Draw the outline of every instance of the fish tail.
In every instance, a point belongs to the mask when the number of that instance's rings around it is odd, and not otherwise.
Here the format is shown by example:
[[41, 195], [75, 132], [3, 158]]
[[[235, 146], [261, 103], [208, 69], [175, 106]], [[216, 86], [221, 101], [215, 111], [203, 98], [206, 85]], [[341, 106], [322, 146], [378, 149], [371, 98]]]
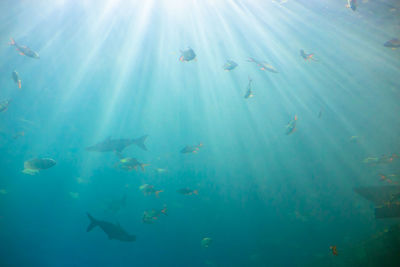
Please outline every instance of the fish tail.
[[142, 149], [146, 151], [148, 150], [145, 144], [144, 143], [148, 136], [149, 135], [145, 135], [135, 140], [134, 141], [135, 144]]
[[88, 213], [87, 214], [88, 218], [89, 216], [90, 222], [90, 223], [87, 229], [87, 232], [90, 232], [94, 227], [98, 226], [98, 224], [96, 220]]
[[12, 38], [10, 38], [10, 40], [9, 45], [13, 46], [17, 44], [16, 43], [14, 39]]

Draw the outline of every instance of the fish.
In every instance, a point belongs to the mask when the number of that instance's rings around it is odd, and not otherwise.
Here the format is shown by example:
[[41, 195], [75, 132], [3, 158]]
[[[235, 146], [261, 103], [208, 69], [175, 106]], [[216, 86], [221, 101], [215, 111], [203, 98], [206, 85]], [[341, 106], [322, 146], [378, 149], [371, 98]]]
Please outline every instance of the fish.
[[38, 59], [40, 58], [39, 54], [28, 47], [26, 46], [22, 46], [17, 44], [13, 38], [10, 38], [11, 42], [10, 41], [9, 45], [14, 46], [15, 46], [17, 51], [19, 51], [20, 56], [21, 55], [25, 55], [25, 56], [33, 58]]
[[144, 184], [139, 187], [139, 188], [146, 196], [149, 195], [153, 194], [157, 196], [155, 197], [159, 197], [159, 193], [163, 192], [165, 190], [155, 190], [154, 186], [153, 185], [145, 184]]
[[346, 6], [348, 8], [350, 8], [354, 11], [356, 11], [357, 7], [357, 0], [348, 0], [348, 2]]
[[184, 195], [198, 195], [198, 190], [192, 190], [188, 188], [182, 188], [178, 190], [177, 189], [177, 193]]
[[109, 240], [113, 240], [113, 239], [125, 242], [131, 242], [136, 241], [136, 235], [129, 234], [118, 224], [119, 223], [115, 224], [109, 222], [98, 220], [93, 217], [88, 213], [87, 214], [88, 218], [90, 219], [90, 223], [87, 229], [87, 232], [90, 232], [93, 228], [97, 227], [97, 226], [101, 228], [106, 235], [107, 235]]
[[169, 172], [168, 171], [168, 169], [162, 168], [156, 168], [155, 171], [160, 174], [163, 173]]
[[393, 38], [395, 39], [392, 39], [384, 43], [384, 47], [386, 47], [390, 48], [395, 49], [400, 47], [400, 40], [397, 38]]
[[74, 199], [78, 199], [79, 197], [79, 193], [77, 192], [69, 192], [70, 197]]
[[244, 97], [246, 99], [254, 97], [254, 95], [252, 91], [252, 85], [251, 87], [252, 81], [252, 80], [250, 77], [248, 78], [249, 80], [247, 88], [247, 91]]
[[302, 49], [301, 48], [300, 53], [301, 57], [305, 60], [307, 61], [308, 60], [314, 60], [315, 62], [314, 53], [307, 53]]
[[184, 50], [180, 50], [181, 54], [181, 55], [179, 59], [182, 62], [186, 62], [191, 61], [196, 59], [196, 55], [193, 49], [189, 47], [188, 48]]
[[40, 170], [43, 170], [48, 169], [56, 165], [56, 161], [50, 158], [35, 158], [24, 162], [24, 168], [22, 172], [25, 174], [34, 175], [38, 173], [39, 173]]
[[295, 119], [293, 119], [287, 124], [286, 129], [287, 127], [286, 134], [287, 135], [289, 135], [296, 131], [297, 129], [296, 127], [298, 118], [296, 114], [294, 118]]
[[17, 138], [21, 137], [25, 136], [25, 132], [23, 131], [19, 132], [18, 132], [13, 135], [13, 139], [19, 139]]
[[133, 144], [134, 144], [143, 150], [147, 151], [147, 148], [144, 143], [148, 135], [145, 135], [141, 137], [136, 139], [112, 139], [109, 137], [103, 141], [92, 146], [87, 147], [86, 150], [92, 152], [116, 152], [120, 153], [127, 147]]
[[19, 89], [21, 89], [21, 80], [17, 71], [13, 71], [12, 74], [13, 81], [17, 84]]
[[201, 246], [204, 248], [208, 248], [212, 242], [212, 238], [208, 237], [206, 237], [202, 239], [201, 242]]
[[196, 153], [200, 150], [198, 149], [204, 145], [201, 143], [198, 144], [200, 145], [192, 146], [188, 146], [188, 145], [183, 148], [183, 149], [179, 152], [184, 154], [191, 153]]
[[147, 224], [151, 224], [155, 222], [155, 221], [159, 219], [159, 217], [163, 214], [166, 216], [168, 216], [167, 212], [167, 208], [165, 205], [163, 209], [155, 209], [149, 210], [144, 212], [142, 219], [142, 222]]
[[247, 60], [247, 61], [255, 63], [259, 68], [260, 66], [260, 70], [266, 70], [273, 73], [279, 73], [273, 66], [264, 61], [260, 61], [255, 59], [251, 57]]
[[337, 247], [335, 246], [330, 246], [330, 250], [331, 250], [333, 255], [336, 256], [338, 256]]
[[120, 159], [119, 163], [117, 163], [117, 167], [118, 166], [122, 169], [130, 171], [133, 170], [137, 170], [138, 166], [139, 167], [143, 170], [141, 171], [145, 171], [145, 168], [143, 168], [149, 165], [150, 164], [144, 164], [139, 162], [137, 159], [128, 157], [129, 158], [124, 158]]
[[7, 110], [9, 106], [12, 101], [11, 99], [6, 99], [8, 100], [4, 100], [0, 102], [0, 112], [3, 112]]
[[238, 64], [232, 60], [227, 60], [223, 67], [225, 69], [223, 70], [230, 71], [234, 69], [238, 66]]

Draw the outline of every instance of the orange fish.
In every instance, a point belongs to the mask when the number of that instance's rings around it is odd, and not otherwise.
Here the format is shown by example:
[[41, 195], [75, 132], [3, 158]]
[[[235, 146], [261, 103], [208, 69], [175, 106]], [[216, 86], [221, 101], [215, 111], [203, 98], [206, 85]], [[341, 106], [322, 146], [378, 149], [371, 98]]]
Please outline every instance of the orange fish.
[[330, 250], [331, 250], [333, 255], [336, 256], [338, 256], [338, 254], [336, 246], [330, 246]]

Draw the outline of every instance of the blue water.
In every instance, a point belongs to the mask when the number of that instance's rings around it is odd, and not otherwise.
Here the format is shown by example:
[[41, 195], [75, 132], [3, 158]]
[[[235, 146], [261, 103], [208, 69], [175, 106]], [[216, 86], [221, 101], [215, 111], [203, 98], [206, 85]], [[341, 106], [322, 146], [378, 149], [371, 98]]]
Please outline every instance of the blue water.
[[[326, 264], [335, 264], [329, 245], [336, 245], [342, 256], [347, 249], [400, 220], [375, 220], [372, 205], [353, 192], [354, 186], [383, 185], [378, 174], [400, 171], [397, 160], [392, 165], [374, 166], [363, 163], [364, 158], [399, 153], [400, 51], [384, 47], [383, 43], [400, 35], [400, 5], [395, 1], [359, 1], [356, 13], [346, 8], [346, 1], [290, 0], [279, 5], [279, 1], [241, 0], [194, 1], [172, 0], [127, 1], [29, 0], [21, 1], [1, 0], [0, 8], [0, 100], [13, 99], [8, 109], [0, 115], [0, 266], [308, 266], [317, 259], [327, 258]], [[133, 157], [148, 165], [144, 171], [127, 171], [115, 167], [119, 160], [115, 153], [87, 152], [85, 148], [109, 138], [136, 138], [147, 134], [147, 152], [133, 145], [122, 151], [123, 157]], [[108, 239], [99, 227], [86, 233], [89, 220], [85, 212], [89, 212], [97, 219], [119, 224], [128, 232], [137, 236], [136, 242], [128, 243]], [[24, 162], [37, 157], [52, 157], [58, 164], [33, 176], [22, 173]], [[38, 52], [40, 60], [20, 55], [8, 43], [10, 37]], [[146, 210], [161, 209], [168, 206], [168, 216], [162, 216], [153, 224], [143, 224], [142, 217]], [[247, 60], [250, 56], [276, 67], [279, 73], [267, 72]], [[138, 189], [144, 183], [165, 191], [158, 197], [145, 195]], [[197, 55], [197, 61], [179, 62], [180, 52], [190, 46]], [[111, 202], [122, 198], [126, 194], [127, 204], [114, 214], [106, 209]], [[183, 154], [179, 151], [186, 145], [195, 145], [204, 144], [196, 154]], [[253, 81], [254, 98], [244, 99], [249, 76]], [[176, 190], [186, 187], [198, 190], [198, 195], [186, 196], [178, 194]], [[16, 69], [22, 79], [22, 90], [18, 89], [10, 75]], [[297, 115], [296, 132], [286, 136], [286, 126]], [[229, 58], [240, 65], [229, 73], [222, 67]], [[315, 54], [317, 61], [301, 59], [299, 49]], [[209, 248], [201, 247], [203, 237], [213, 238]]]

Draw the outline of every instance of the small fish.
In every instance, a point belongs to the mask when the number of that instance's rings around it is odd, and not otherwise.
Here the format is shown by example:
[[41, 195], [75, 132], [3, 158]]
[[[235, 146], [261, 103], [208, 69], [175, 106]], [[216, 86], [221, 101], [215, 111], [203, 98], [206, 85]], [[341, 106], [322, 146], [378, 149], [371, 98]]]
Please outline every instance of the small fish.
[[251, 83], [252, 85], [252, 80], [250, 77], [248, 78], [249, 80], [247, 88], [247, 91], [245, 95], [244, 96], [245, 100], [246, 99], [254, 97], [254, 94], [253, 93]]
[[202, 239], [201, 242], [201, 246], [204, 248], [208, 248], [212, 242], [212, 238], [208, 237], [206, 237]]
[[11, 99], [7, 99], [9, 100], [4, 100], [0, 102], [0, 112], [3, 112], [7, 110], [9, 106], [12, 101]]
[[157, 197], [159, 197], [159, 193], [164, 192], [164, 190], [155, 190], [155, 189], [153, 185], [146, 184], [144, 184], [140, 186], [139, 189], [143, 192], [145, 196], [154, 194]]
[[227, 60], [223, 67], [225, 69], [223, 70], [230, 71], [234, 69], [238, 66], [238, 64], [232, 60]]
[[19, 89], [21, 89], [21, 80], [17, 71], [13, 71], [12, 74], [13, 81], [17, 84]]
[[192, 190], [188, 188], [182, 188], [176, 191], [179, 192], [177, 193], [184, 195], [198, 195], [198, 190]]
[[119, 167], [122, 169], [130, 171], [133, 170], [137, 171], [138, 167], [140, 167], [142, 171], [145, 171], [145, 167], [149, 165], [150, 164], [144, 164], [139, 162], [137, 159], [127, 157], [129, 158], [124, 158], [120, 159], [120, 162], [115, 165]]
[[188, 48], [184, 50], [180, 50], [181, 54], [181, 55], [179, 59], [182, 62], [186, 62], [191, 61], [196, 59], [196, 55], [193, 49], [189, 47]]
[[162, 174], [160, 173], [164, 173], [168, 172], [168, 170], [163, 168], [156, 168], [155, 170], [156, 172]]
[[302, 49], [301, 51], [300, 49], [300, 54], [302, 58], [306, 61], [308, 60], [312, 60], [316, 61], [314, 57], [314, 53], [307, 53]]
[[155, 209], [149, 210], [144, 212], [142, 219], [142, 222], [147, 224], [151, 224], [155, 222], [155, 221], [159, 219], [159, 217], [163, 214], [166, 216], [168, 216], [167, 212], [167, 208], [165, 205], [163, 209]]
[[334, 256], [338, 256], [337, 247], [335, 246], [331, 246], [329, 247], [332, 252], [332, 253]]
[[13, 38], [10, 38], [11, 42], [8, 44], [14, 47], [15, 45], [17, 52], [18, 50], [20, 55], [24, 55], [28, 57], [39, 59], [40, 58], [38, 53], [32, 50], [26, 46], [21, 46], [17, 44]]
[[357, 0], [348, 0], [348, 2], [346, 6], [348, 8], [350, 8], [354, 11], [356, 11], [357, 7]]
[[260, 61], [250, 57], [247, 61], [255, 63], [259, 68], [260, 66], [260, 70], [265, 70], [274, 73], [278, 73], [278, 71], [271, 65], [264, 61]]
[[286, 127], [287, 127], [286, 134], [289, 135], [295, 132], [297, 129], [296, 127], [298, 118], [296, 114], [294, 118], [294, 119], [291, 120]]
[[386, 47], [390, 48], [395, 49], [400, 47], [400, 40], [396, 38], [392, 39], [384, 43], [384, 47]]
[[19, 132], [18, 131], [15, 135], [14, 133], [13, 139], [19, 139], [17, 138], [21, 137], [25, 136], [25, 132], [23, 131]]
[[322, 117], [323, 109], [321, 108], [318, 114], [318, 118], [321, 118]]
[[74, 199], [78, 199], [79, 197], [79, 193], [77, 192], [69, 192], [70, 197]]
[[76, 180], [78, 184], [86, 184], [90, 183], [90, 179], [89, 178], [77, 177]]
[[184, 154], [191, 153], [196, 153], [200, 150], [198, 149], [204, 145], [201, 143], [198, 144], [200, 145], [192, 146], [185, 146], [180, 152]]

